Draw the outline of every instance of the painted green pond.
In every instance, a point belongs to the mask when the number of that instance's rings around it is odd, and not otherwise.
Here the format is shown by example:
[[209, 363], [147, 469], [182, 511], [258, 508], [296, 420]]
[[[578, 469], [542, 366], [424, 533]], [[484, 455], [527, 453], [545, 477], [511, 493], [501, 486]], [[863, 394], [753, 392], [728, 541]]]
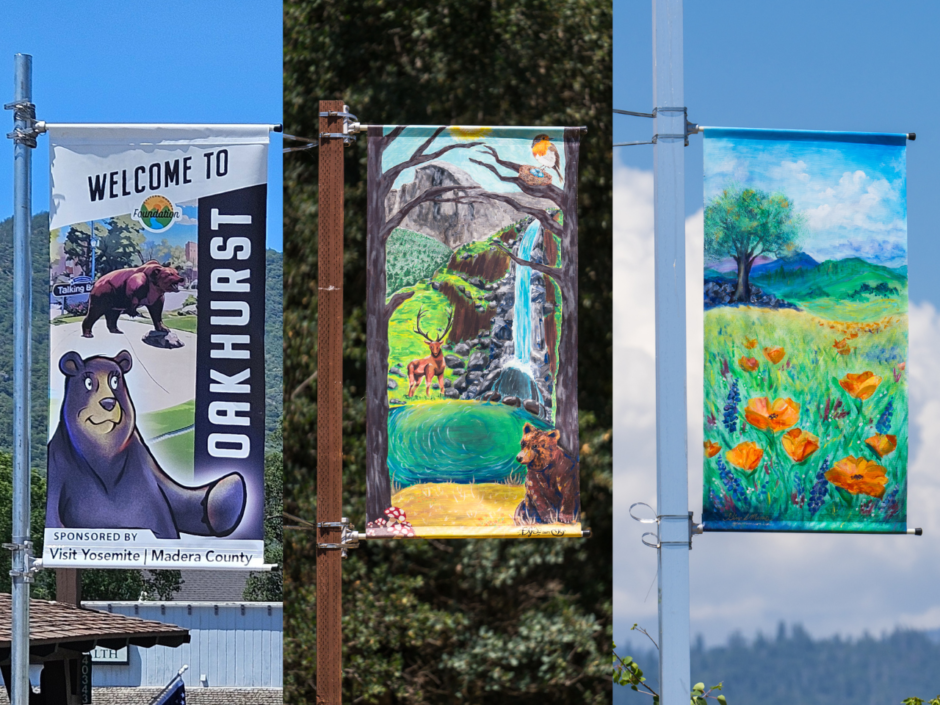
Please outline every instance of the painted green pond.
[[551, 426], [522, 409], [496, 403], [451, 400], [414, 403], [390, 409], [388, 425], [389, 431], [389, 448], [388, 467], [392, 482], [399, 488], [425, 483], [455, 482], [460, 483], [482, 483], [501, 482], [513, 476], [520, 480], [526, 470], [515, 461], [524, 425], [527, 421], [543, 431]]

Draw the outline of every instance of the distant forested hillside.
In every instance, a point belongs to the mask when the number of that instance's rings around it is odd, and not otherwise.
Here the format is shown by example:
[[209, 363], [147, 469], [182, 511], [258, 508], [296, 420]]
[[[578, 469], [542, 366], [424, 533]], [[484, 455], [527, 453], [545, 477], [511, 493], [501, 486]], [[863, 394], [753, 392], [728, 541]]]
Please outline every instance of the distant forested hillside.
[[[836, 637], [814, 641], [799, 624], [788, 630], [781, 624], [776, 635], [769, 638], [759, 634], [752, 642], [734, 635], [725, 646], [705, 648], [700, 639], [692, 651], [692, 682], [704, 681], [708, 687], [722, 680], [729, 705], [793, 705], [899, 705], [904, 698], [915, 696], [927, 699], [940, 694], [940, 632], [925, 632], [902, 630], [876, 638], [870, 636], [849, 640]], [[649, 682], [656, 688], [657, 674], [657, 653], [643, 650], [631, 654], [644, 670]], [[627, 687], [615, 687], [614, 705], [650, 704], [650, 696], [638, 695]], [[629, 651], [617, 648], [622, 656]]]
[[[32, 342], [32, 428], [31, 443], [33, 467], [45, 467], [45, 457], [48, 374], [48, 323], [49, 317], [48, 294], [49, 246], [48, 213], [33, 216], [32, 229], [33, 289], [32, 300], [33, 319]], [[0, 450], [12, 450], [13, 367], [13, 220], [9, 218], [0, 223]]]

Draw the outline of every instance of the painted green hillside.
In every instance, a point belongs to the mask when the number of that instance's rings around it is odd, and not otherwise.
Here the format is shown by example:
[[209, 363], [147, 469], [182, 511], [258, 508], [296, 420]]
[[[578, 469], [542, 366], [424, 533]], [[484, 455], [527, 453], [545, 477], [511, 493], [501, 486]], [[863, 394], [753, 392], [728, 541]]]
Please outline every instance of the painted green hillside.
[[897, 270], [867, 262], [859, 258], [848, 258], [843, 260], [826, 261], [815, 267], [789, 271], [780, 270], [770, 273], [753, 277], [752, 281], [778, 297], [797, 304], [818, 315], [824, 316], [835, 315], [836, 308], [840, 309], [843, 319], [848, 312], [852, 317], [848, 320], [862, 320], [907, 312], [907, 278]]
[[387, 296], [403, 288], [415, 285], [418, 281], [429, 278], [450, 259], [452, 252], [445, 244], [429, 236], [401, 228], [397, 228], [392, 232], [387, 245], [386, 256]]

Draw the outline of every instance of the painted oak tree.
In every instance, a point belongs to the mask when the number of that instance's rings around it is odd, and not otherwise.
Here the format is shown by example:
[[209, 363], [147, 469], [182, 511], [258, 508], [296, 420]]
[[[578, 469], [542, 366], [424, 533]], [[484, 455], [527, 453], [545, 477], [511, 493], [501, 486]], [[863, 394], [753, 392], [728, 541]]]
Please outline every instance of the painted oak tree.
[[389, 405], [386, 391], [388, 374], [389, 339], [388, 334], [389, 321], [397, 308], [412, 296], [414, 292], [397, 292], [386, 301], [386, 250], [389, 237], [411, 211], [423, 203], [472, 199], [479, 189], [459, 185], [435, 186], [422, 192], [391, 215], [387, 214], [386, 201], [398, 176], [407, 169], [436, 160], [453, 149], [465, 149], [477, 146], [480, 142], [453, 143], [428, 153], [431, 144], [448, 128], [439, 126], [405, 161], [383, 170], [383, 158], [386, 151], [405, 130], [407, 126], [397, 126], [386, 134], [381, 126], [369, 126], [368, 131], [369, 148], [367, 159], [367, 170], [369, 186], [367, 209], [367, 319], [366, 342], [367, 349], [366, 378], [368, 399], [367, 410], [367, 522], [383, 517], [384, 510], [391, 506], [391, 484], [387, 470]]
[[801, 215], [794, 212], [792, 200], [779, 193], [769, 194], [757, 189], [741, 189], [731, 185], [712, 199], [705, 208], [705, 262], [713, 262], [730, 257], [737, 264], [737, 281], [733, 302], [749, 302], [751, 294], [749, 280], [751, 269], [756, 259], [762, 255], [784, 256], [795, 248], [803, 221]]

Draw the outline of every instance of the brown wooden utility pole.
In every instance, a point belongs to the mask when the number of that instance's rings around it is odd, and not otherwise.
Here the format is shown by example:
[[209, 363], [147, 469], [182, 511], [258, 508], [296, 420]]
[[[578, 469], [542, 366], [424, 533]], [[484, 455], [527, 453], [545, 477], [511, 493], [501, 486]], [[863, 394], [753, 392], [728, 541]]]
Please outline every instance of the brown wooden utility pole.
[[[318, 373], [317, 398], [317, 543], [340, 544], [342, 528], [319, 526], [324, 523], [340, 523], [342, 518], [342, 386], [344, 181], [343, 140], [319, 137], [319, 154], [318, 341], [317, 364]], [[327, 705], [340, 705], [342, 700], [341, 629], [341, 551], [318, 548], [316, 580], [317, 624], [317, 702]], [[343, 117], [319, 118], [320, 133], [343, 133]], [[344, 111], [343, 101], [320, 101], [320, 113]]]

